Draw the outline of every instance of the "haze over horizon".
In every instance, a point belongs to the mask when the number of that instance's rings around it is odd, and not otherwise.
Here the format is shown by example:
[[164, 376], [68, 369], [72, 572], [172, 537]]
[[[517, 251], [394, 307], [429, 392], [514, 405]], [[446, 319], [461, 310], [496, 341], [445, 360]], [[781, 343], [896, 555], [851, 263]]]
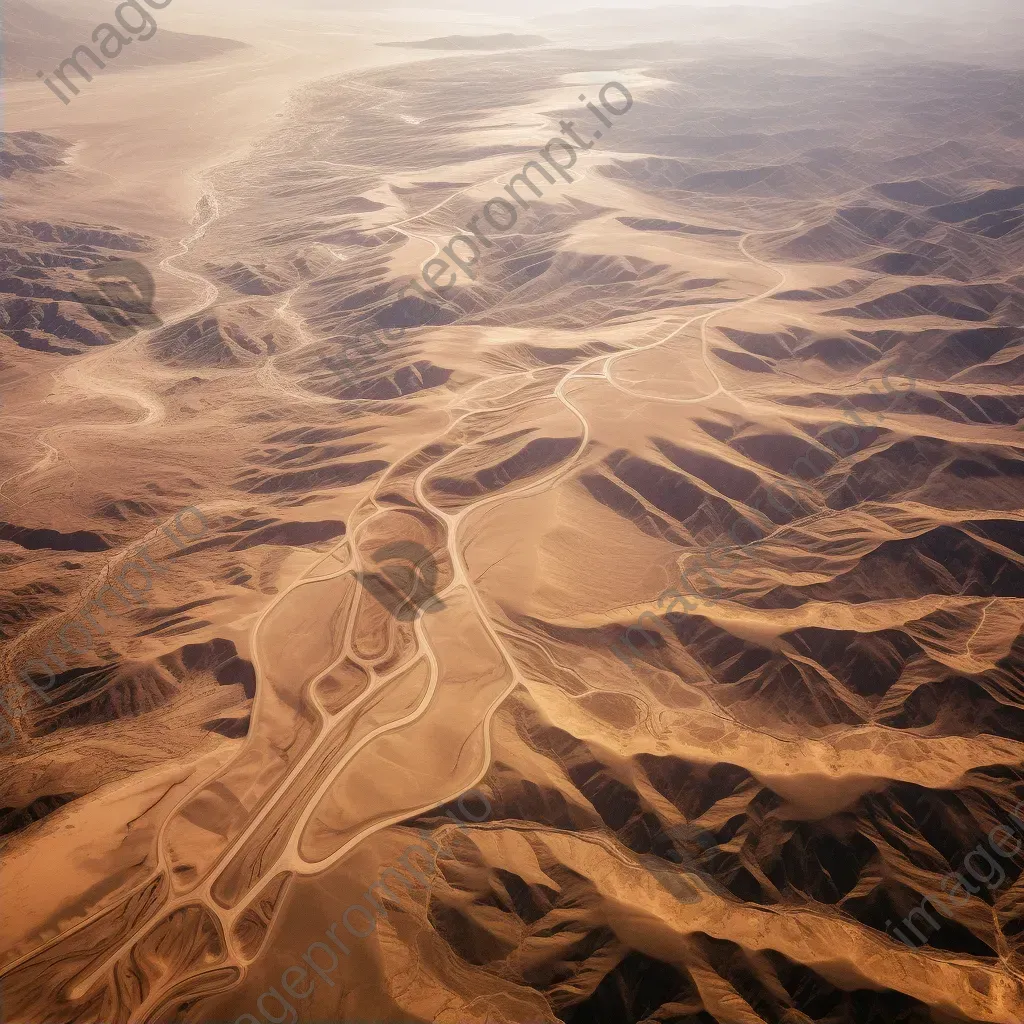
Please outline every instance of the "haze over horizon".
[[354, 3], [349, 0], [6, 0], [3, 24], [5, 87], [0, 319], [0, 1024], [1020, 1024], [1024, 1016], [1024, 10], [1007, 0], [693, 2]]

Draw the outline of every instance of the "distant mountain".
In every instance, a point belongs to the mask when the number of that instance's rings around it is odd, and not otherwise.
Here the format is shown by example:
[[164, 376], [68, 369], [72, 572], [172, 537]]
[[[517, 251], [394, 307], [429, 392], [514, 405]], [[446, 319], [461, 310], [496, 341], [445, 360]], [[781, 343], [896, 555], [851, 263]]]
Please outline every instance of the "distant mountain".
[[[84, 45], [96, 50], [92, 37], [98, 21], [53, 13], [22, 0], [5, 0], [3, 22], [5, 76], [9, 79], [22, 79], [35, 77], [37, 70], [50, 71], [68, 57], [77, 46]], [[152, 38], [144, 41], [133, 40], [118, 57], [106, 60], [106, 73], [158, 64], [192, 62], [248, 45], [234, 40], [174, 32], [159, 26]], [[151, 11], [154, 20], [160, 25], [160, 11]]]
[[0, 178], [9, 178], [19, 172], [39, 172], [51, 167], [59, 166], [70, 144], [61, 139], [36, 132], [25, 131], [23, 132], [0, 132]]
[[529, 48], [549, 43], [544, 37], [533, 35], [518, 35], [511, 32], [485, 36], [474, 36], [454, 35], [409, 42], [391, 42], [377, 44], [383, 46], [440, 50], [496, 50]]

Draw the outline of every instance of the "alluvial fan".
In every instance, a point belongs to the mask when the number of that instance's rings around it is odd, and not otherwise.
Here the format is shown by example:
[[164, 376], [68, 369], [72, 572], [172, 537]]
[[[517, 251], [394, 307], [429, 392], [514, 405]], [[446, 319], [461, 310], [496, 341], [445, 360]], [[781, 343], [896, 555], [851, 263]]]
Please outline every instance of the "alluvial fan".
[[[264, 2], [251, 8], [124, 3], [99, 26], [65, 3], [10, 0], [10, 116], [0, 155], [6, 202], [0, 251], [0, 588], [0, 887], [0, 1023], [21, 1024], [338, 1024], [364, 1020], [459, 1024], [1020, 1024], [1024, 1009], [1024, 15], [1006, 0], [788, 4], [589, 7], [583, 0], [427, 7]], [[102, 69], [84, 64], [104, 31]]]

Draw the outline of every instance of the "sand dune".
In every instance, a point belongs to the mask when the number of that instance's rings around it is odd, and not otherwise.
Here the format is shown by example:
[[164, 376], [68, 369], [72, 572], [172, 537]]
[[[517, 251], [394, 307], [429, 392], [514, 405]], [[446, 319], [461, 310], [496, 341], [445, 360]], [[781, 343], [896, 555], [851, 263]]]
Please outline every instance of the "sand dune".
[[[722, 7], [510, 12], [281, 6], [267, 0], [235, 24], [248, 47], [225, 49], [233, 6], [190, 13], [187, 34], [160, 30], [145, 51], [168, 68], [136, 68], [59, 119], [18, 83], [0, 162], [8, 193], [0, 252], [0, 563], [3, 585], [0, 993], [11, 1024], [176, 1024], [380, 1020], [642, 1024], [1015, 1024], [1024, 1018], [1024, 456], [1018, 439], [1024, 410], [1024, 204], [1020, 13], [1010, 3]], [[17, 4], [8, 23], [15, 73], [70, 43], [88, 19]], [[511, 181], [570, 120], [582, 142], [566, 172]], [[136, 265], [120, 292], [124, 305], [96, 302], [97, 273]], [[612, 80], [631, 97], [629, 112], [587, 110]]]

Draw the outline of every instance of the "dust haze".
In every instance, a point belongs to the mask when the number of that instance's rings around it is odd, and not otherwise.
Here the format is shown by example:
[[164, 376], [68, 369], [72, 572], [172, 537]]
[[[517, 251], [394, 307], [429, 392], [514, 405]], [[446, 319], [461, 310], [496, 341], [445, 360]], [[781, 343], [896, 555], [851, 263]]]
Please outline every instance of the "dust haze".
[[1009, 0], [682, 4], [354, 0], [6, 0], [0, 320], [0, 1019], [1, 1024], [593, 1024], [1020, 1024], [1024, 1007], [1024, 11]]

